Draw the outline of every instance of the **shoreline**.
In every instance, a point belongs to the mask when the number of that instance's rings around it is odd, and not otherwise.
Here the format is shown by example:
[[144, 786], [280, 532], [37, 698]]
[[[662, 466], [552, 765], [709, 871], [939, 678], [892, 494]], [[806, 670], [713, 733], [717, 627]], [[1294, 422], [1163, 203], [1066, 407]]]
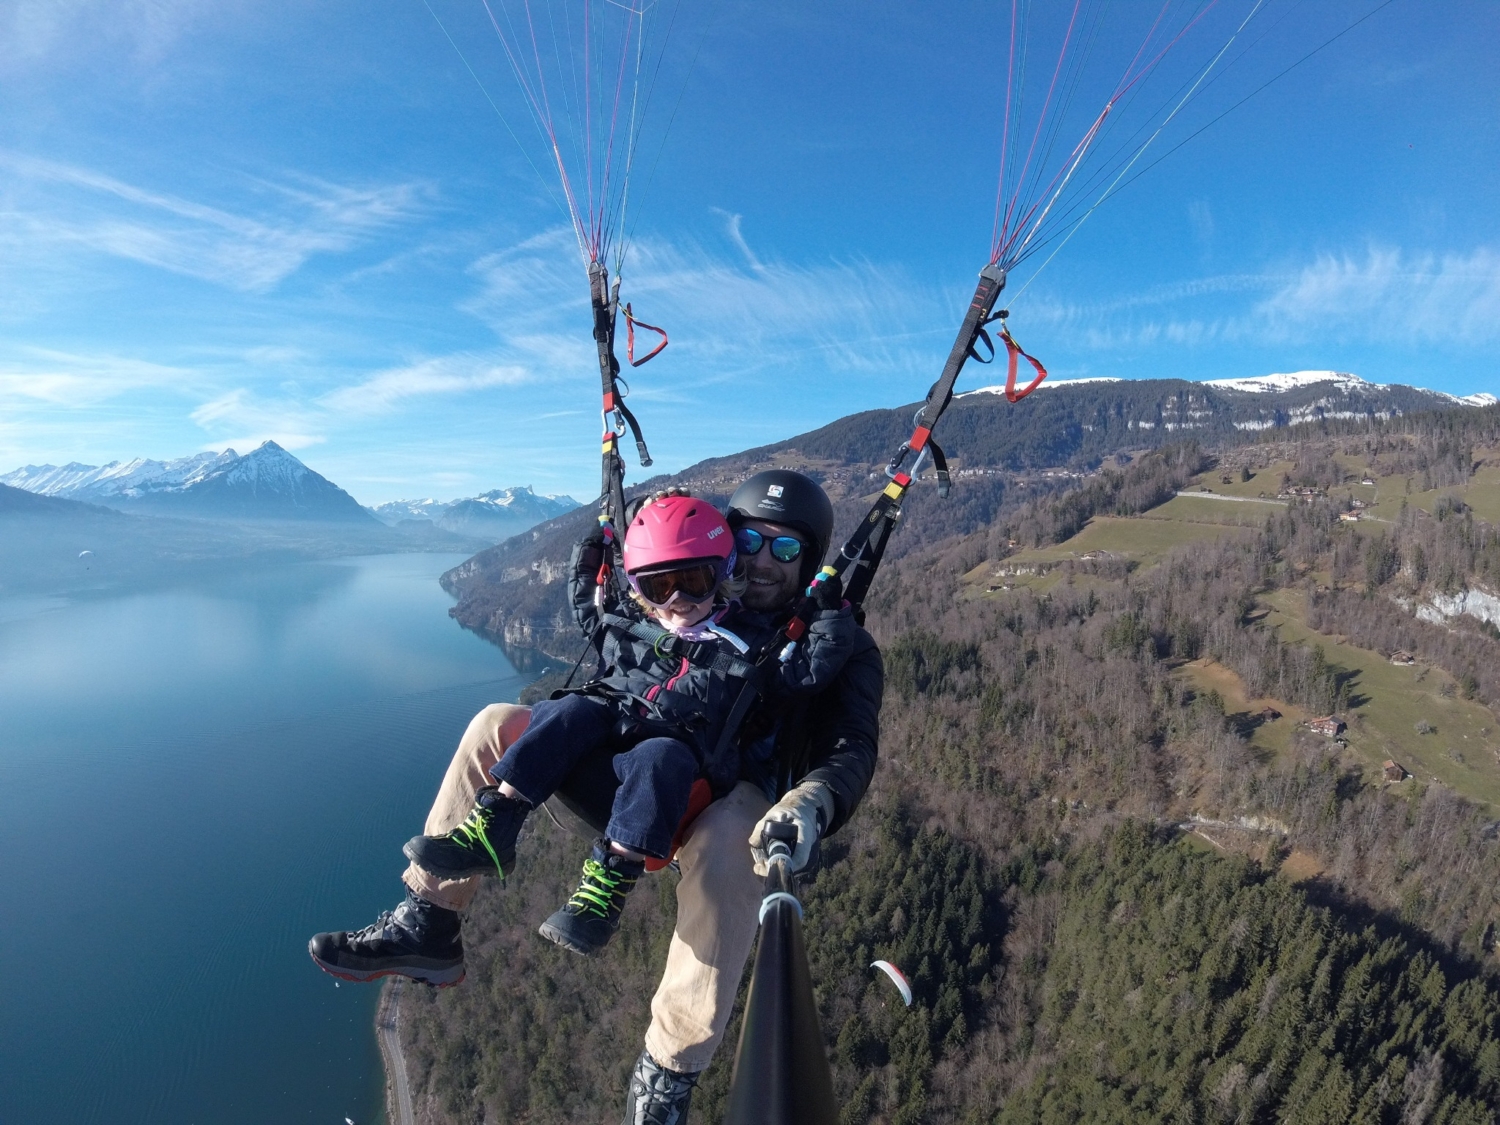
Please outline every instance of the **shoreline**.
[[399, 1022], [401, 993], [404, 985], [399, 978], [393, 978], [382, 988], [375, 1018], [375, 1029], [385, 1075], [385, 1112], [388, 1125], [415, 1125], [415, 1116], [404, 1054], [401, 1047]]

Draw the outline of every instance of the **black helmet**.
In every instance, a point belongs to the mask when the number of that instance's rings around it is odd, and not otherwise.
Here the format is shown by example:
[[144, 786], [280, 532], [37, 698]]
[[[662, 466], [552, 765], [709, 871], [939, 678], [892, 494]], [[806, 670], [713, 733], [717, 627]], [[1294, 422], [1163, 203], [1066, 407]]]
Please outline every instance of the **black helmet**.
[[820, 485], [796, 471], [776, 469], [757, 473], [741, 484], [731, 496], [726, 514], [729, 524], [736, 529], [747, 520], [760, 520], [783, 525], [801, 532], [810, 542], [811, 550], [804, 552], [801, 581], [809, 581], [827, 552], [833, 532], [834, 516], [831, 502]]

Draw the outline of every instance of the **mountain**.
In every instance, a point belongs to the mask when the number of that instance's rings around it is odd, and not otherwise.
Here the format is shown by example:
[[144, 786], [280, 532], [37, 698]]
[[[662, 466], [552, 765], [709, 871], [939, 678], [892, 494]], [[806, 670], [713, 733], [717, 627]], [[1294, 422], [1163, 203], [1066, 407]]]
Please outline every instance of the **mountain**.
[[[1345, 427], [1413, 414], [1481, 408], [1492, 395], [1465, 399], [1421, 388], [1370, 383], [1353, 375], [1330, 372], [1303, 372], [1216, 384], [1182, 380], [1062, 381], [1012, 406], [998, 385], [956, 395], [937, 432], [955, 477], [951, 497], [939, 503], [931, 493], [931, 470], [918, 485], [888, 552], [894, 560], [914, 547], [990, 525], [1003, 511], [1037, 495], [1063, 488], [1109, 463], [1122, 464], [1148, 450], [1190, 439], [1219, 445], [1270, 440], [1293, 424]], [[568, 658], [575, 630], [564, 607], [560, 578], [572, 543], [587, 527], [582, 512], [571, 512], [533, 529], [533, 535], [500, 543], [447, 573], [442, 582], [459, 601], [451, 612], [460, 623], [494, 639]], [[867, 510], [870, 496], [884, 483], [884, 462], [910, 434], [916, 403], [897, 408], [859, 412], [783, 441], [700, 462], [679, 473], [628, 483], [627, 493], [677, 484], [718, 502], [749, 474], [767, 467], [794, 467], [820, 480], [834, 500], [839, 540]]]
[[[801, 884], [808, 966], [844, 1125], [1155, 1121], [1494, 1122], [1500, 1099], [1500, 886], [1500, 630], [1486, 617], [1500, 582], [1500, 410], [1453, 405], [1404, 418], [1327, 420], [1277, 432], [1235, 430], [1158, 451], [1131, 450], [1124, 466], [974, 476], [957, 481], [948, 504], [917, 494], [866, 609], [886, 669], [878, 762], [867, 797]], [[473, 959], [465, 987], [404, 993], [400, 1029], [424, 1122], [606, 1120], [648, 1018], [654, 959], [672, 923], [671, 883], [631, 904], [609, 958], [559, 959], [528, 933], [553, 905], [582, 848], [539, 819], [504, 890], [488, 880], [464, 920], [474, 944], [506, 955]], [[481, 555], [462, 582], [501, 612], [507, 635], [542, 634], [551, 613], [539, 592], [561, 587], [556, 547], [586, 524], [580, 511]], [[757, 461], [745, 453], [683, 474], [720, 497], [744, 468], [770, 462], [808, 467], [844, 489], [877, 488], [879, 461], [845, 465], [806, 457], [807, 434]], [[694, 1120], [723, 1121], [738, 1028], [694, 1091]], [[1322, 380], [1281, 390], [1207, 389], [1218, 395], [1334, 397]], [[912, 986], [910, 1007], [869, 967], [875, 957], [902, 967]], [[1000, 483], [996, 515], [981, 519], [971, 499]], [[962, 451], [995, 464], [1012, 454], [994, 441]], [[1013, 413], [1053, 419], [1041, 393]], [[1067, 491], [1025, 492], [1057, 479]]]
[[104, 513], [109, 511], [96, 506], [49, 496], [44, 496], [0, 483], [0, 517], [30, 517], [73, 518]]
[[343, 490], [308, 467], [273, 441], [268, 441], [244, 457], [231, 449], [164, 462], [142, 459], [96, 467], [74, 463], [63, 466], [27, 466], [0, 477], [0, 482], [39, 495], [98, 504], [125, 511], [231, 520], [288, 520], [361, 524], [374, 522], [370, 514]]
[[492, 490], [475, 497], [445, 502], [430, 499], [392, 501], [369, 510], [379, 519], [392, 527], [405, 520], [428, 520], [444, 531], [499, 542], [579, 507], [578, 501], [564, 495], [537, 495], [530, 486]]

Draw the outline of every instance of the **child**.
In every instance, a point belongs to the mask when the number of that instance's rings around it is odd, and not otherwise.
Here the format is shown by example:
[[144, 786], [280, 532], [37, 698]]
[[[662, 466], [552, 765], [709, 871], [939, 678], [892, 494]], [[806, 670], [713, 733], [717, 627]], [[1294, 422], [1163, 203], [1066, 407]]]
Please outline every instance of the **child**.
[[604, 571], [604, 539], [599, 533], [575, 548], [570, 586], [575, 616], [599, 648], [598, 674], [584, 687], [535, 704], [528, 727], [490, 771], [498, 785], [482, 788], [467, 820], [445, 836], [413, 838], [404, 849], [410, 860], [441, 878], [459, 878], [494, 869], [503, 878], [514, 864], [517, 835], [527, 815], [556, 791], [577, 765], [592, 756], [610, 752], [618, 784], [604, 837], [596, 841], [574, 896], [539, 928], [543, 936], [578, 953], [591, 954], [604, 946], [618, 929], [621, 910], [648, 857], [667, 859], [695, 779], [705, 777], [718, 798], [740, 779], [740, 762], [732, 725], [745, 711], [735, 706], [743, 691], [760, 689], [773, 711], [777, 695], [819, 690], [838, 674], [852, 646], [855, 625], [836, 581], [816, 586], [821, 611], [788, 661], [768, 660], [762, 673], [750, 663], [776, 632], [766, 617], [741, 611], [735, 597], [745, 587], [735, 576], [735, 537], [719, 512], [702, 500], [679, 494], [660, 494], [644, 503], [626, 529], [623, 557], [631, 599], [605, 607], [598, 581]]

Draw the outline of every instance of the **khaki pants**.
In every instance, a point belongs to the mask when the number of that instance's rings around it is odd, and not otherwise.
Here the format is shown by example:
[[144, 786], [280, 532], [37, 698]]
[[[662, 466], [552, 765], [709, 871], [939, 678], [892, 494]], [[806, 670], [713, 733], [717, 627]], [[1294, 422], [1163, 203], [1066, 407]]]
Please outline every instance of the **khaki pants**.
[[[662, 979], [651, 1004], [653, 1020], [645, 1036], [645, 1046], [657, 1063], [675, 1071], [694, 1073], [707, 1067], [723, 1036], [744, 967], [756, 935], [763, 880], [753, 874], [748, 835], [770, 804], [752, 784], [740, 783], [727, 797], [713, 803], [694, 821], [676, 857], [682, 873], [677, 889], [677, 918]], [[524, 707], [496, 703], [476, 714], [463, 736], [426, 821], [425, 834], [445, 834], [467, 817], [479, 787], [494, 783], [487, 772], [525, 728], [530, 712]], [[471, 903], [482, 875], [460, 880], [439, 880], [413, 864], [404, 873], [405, 884], [428, 901], [461, 911]]]

